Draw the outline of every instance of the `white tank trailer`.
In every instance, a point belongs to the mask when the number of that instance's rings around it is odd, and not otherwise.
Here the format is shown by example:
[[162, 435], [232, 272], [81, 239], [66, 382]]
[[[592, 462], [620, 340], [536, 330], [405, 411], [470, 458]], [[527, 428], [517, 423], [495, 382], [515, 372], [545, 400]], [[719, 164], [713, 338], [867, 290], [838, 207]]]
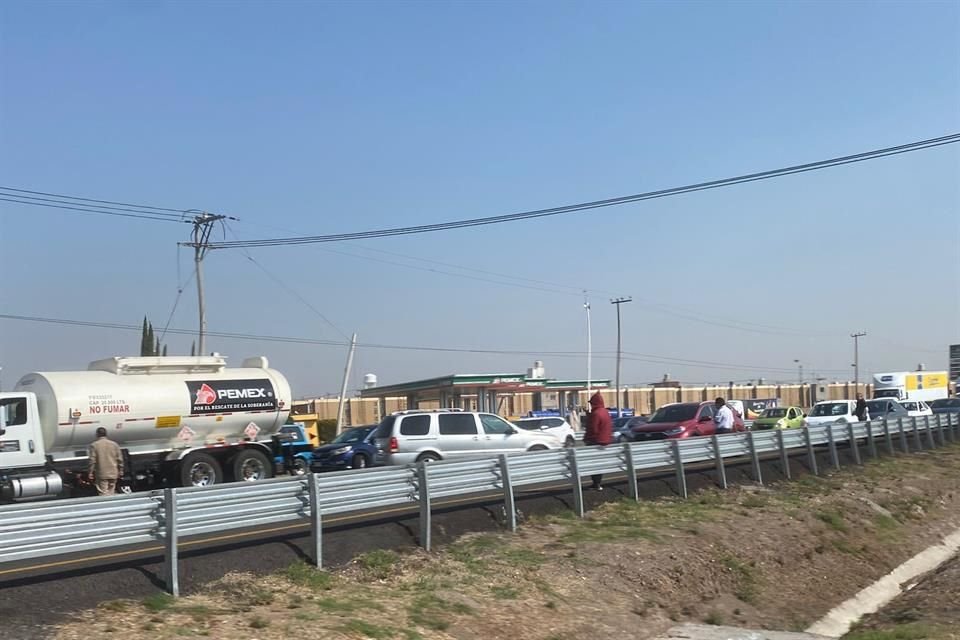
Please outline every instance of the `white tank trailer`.
[[106, 428], [109, 438], [119, 444], [125, 454], [124, 477], [119, 484], [123, 491], [173, 486], [205, 486], [232, 480], [255, 480], [273, 476], [275, 452], [271, 438], [285, 422], [290, 411], [291, 393], [287, 380], [262, 357], [246, 359], [240, 368], [228, 369], [222, 356], [196, 357], [117, 357], [91, 362], [86, 371], [31, 373], [20, 379], [13, 392], [0, 393], [0, 498], [7, 500], [64, 494], [75, 487], [87, 485], [87, 448], [100, 426]]

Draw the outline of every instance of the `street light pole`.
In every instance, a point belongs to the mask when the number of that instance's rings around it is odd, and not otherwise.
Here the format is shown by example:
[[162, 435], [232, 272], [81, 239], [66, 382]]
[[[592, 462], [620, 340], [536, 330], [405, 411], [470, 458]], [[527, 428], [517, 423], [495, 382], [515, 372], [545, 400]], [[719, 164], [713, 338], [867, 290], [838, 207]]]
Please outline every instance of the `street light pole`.
[[866, 331], [862, 331], [851, 334], [851, 336], [854, 340], [854, 358], [855, 380], [855, 394], [859, 392], [859, 361], [858, 344], [859, 338], [867, 335]]
[[620, 383], [621, 361], [621, 322], [620, 305], [633, 301], [631, 297], [621, 297], [611, 300], [611, 304], [615, 304], [617, 311], [617, 346], [616, 369], [617, 417], [622, 417], [622, 401], [620, 397]]
[[[587, 332], [587, 378], [586, 382], [587, 396], [588, 402], [591, 396], [592, 374], [592, 340], [591, 317], [591, 306], [585, 292], [584, 293], [584, 301], [583, 306], [586, 312]], [[579, 397], [576, 405], [580, 406]]]
[[798, 365], [798, 384], [803, 385], [803, 365], [799, 359], [794, 359], [794, 363]]

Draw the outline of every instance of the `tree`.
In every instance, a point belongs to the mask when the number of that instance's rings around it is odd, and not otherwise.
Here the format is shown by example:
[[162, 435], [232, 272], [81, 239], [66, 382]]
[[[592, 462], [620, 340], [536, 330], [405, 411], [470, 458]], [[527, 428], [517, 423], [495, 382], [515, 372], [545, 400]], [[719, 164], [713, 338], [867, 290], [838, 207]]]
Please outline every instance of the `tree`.
[[145, 355], [149, 356], [153, 356], [156, 354], [154, 353], [155, 339], [154, 331], [152, 323], [148, 323], [147, 338], [146, 347], [146, 351]]
[[144, 316], [141, 339], [140, 355], [148, 357], [153, 356], [167, 355], [167, 345], [162, 345], [159, 338], [155, 333], [152, 323]]
[[142, 328], [141, 342], [140, 349], [140, 356], [145, 356], [149, 355], [150, 345], [151, 347], [151, 341], [148, 340], [148, 322], [146, 316], [144, 316]]

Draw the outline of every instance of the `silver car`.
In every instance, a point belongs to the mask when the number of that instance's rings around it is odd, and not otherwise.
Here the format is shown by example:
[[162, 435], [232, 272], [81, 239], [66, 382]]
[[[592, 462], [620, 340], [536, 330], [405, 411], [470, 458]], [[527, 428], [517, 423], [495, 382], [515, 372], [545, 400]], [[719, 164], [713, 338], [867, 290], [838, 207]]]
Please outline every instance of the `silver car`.
[[450, 410], [398, 412], [387, 417], [378, 425], [374, 438], [378, 453], [378, 462], [390, 465], [402, 465], [420, 461], [490, 456], [507, 453], [561, 448], [564, 444], [559, 438], [542, 432], [528, 432], [519, 429], [495, 414]]

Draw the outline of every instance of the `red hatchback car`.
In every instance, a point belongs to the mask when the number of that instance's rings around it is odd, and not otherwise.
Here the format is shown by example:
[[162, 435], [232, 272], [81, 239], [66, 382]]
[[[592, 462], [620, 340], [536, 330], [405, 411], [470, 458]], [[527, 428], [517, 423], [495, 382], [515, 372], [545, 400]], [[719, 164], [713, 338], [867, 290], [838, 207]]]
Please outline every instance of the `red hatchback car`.
[[[632, 441], [637, 442], [666, 439], [676, 439], [697, 436], [709, 436], [715, 434], [715, 424], [713, 419], [715, 414], [715, 402], [702, 402], [700, 403], [679, 403], [666, 405], [657, 410], [645, 423], [632, 428]], [[734, 432], [746, 431], [743, 420], [736, 410], [732, 410], [734, 415]]]

